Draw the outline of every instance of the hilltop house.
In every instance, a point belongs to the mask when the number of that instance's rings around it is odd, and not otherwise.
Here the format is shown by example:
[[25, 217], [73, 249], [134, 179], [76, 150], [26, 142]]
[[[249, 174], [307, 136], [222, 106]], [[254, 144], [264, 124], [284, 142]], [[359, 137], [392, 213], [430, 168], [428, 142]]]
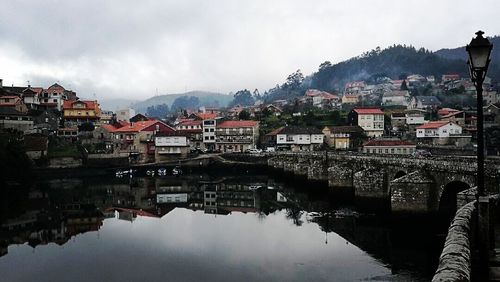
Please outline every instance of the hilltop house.
[[429, 110], [434, 109], [440, 106], [442, 104], [441, 103], [437, 97], [433, 96], [413, 96], [408, 105], [408, 109], [420, 109]]
[[384, 93], [382, 99], [382, 105], [389, 106], [407, 106], [410, 100], [410, 95], [408, 90], [392, 90], [394, 91], [386, 92]]
[[74, 101], [68, 101], [63, 102], [63, 118], [66, 126], [71, 125], [77, 125], [88, 122], [95, 123], [99, 121], [101, 113], [101, 111], [97, 102], [98, 101], [84, 101], [80, 100]]

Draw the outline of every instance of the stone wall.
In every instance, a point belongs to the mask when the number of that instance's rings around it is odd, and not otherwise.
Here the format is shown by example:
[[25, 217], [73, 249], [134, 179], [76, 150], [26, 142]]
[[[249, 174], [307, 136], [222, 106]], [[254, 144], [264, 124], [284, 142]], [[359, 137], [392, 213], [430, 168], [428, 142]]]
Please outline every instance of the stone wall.
[[439, 260], [439, 264], [435, 274], [432, 280], [433, 282], [444, 281], [470, 281], [471, 275], [471, 249], [472, 235], [474, 215], [476, 211], [475, 201], [467, 204], [458, 210], [448, 230], [448, 234]]
[[412, 213], [425, 213], [437, 211], [437, 198], [434, 180], [424, 172], [416, 171], [395, 180], [391, 181], [390, 185], [391, 197], [391, 211], [395, 212]]

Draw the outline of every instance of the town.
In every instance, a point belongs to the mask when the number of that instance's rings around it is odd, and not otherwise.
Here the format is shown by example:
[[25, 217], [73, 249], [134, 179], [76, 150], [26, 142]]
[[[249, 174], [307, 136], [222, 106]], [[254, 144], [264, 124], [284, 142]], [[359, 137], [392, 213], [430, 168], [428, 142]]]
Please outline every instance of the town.
[[[438, 78], [413, 74], [396, 80], [380, 76], [376, 82], [354, 81], [347, 83], [342, 91], [332, 93], [308, 88], [303, 95], [289, 100], [281, 99], [266, 102], [259, 96], [253, 96], [247, 91], [253, 105], [236, 104], [230, 107], [213, 107], [183, 108], [171, 115], [155, 116], [135, 112], [132, 107], [113, 111], [102, 110], [99, 101], [80, 99], [75, 91], [68, 89], [57, 83], [50, 86], [6, 86], [0, 81], [0, 128], [3, 134], [17, 134], [17, 140], [23, 144], [27, 154], [37, 167], [68, 167], [81, 166], [85, 159], [122, 159], [131, 164], [159, 163], [184, 159], [204, 153], [272, 153], [278, 151], [315, 151], [324, 150], [357, 152], [361, 154], [373, 154], [410, 155], [416, 157], [428, 157], [448, 154], [475, 155], [477, 113], [475, 107], [476, 91], [471, 79], [455, 74], [446, 74]], [[491, 84], [491, 79], [486, 78], [484, 85], [485, 132], [487, 137], [487, 151], [489, 155], [497, 155], [500, 147], [492, 137], [500, 126], [500, 95], [497, 85]]]

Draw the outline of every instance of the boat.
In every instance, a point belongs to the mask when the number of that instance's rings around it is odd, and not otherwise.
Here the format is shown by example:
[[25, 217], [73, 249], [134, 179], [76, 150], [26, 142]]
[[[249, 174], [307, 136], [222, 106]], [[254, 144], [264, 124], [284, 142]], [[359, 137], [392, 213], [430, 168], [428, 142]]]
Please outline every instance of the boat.
[[150, 176], [154, 176], [155, 175], [155, 171], [153, 170], [147, 170], [146, 173], [146, 175]]
[[249, 190], [255, 190], [253, 191], [257, 190], [263, 186], [254, 185], [250, 185], [252, 186], [249, 186]]
[[158, 175], [160, 176], [164, 176], [168, 173], [167, 172], [166, 168], [159, 168], [158, 171]]

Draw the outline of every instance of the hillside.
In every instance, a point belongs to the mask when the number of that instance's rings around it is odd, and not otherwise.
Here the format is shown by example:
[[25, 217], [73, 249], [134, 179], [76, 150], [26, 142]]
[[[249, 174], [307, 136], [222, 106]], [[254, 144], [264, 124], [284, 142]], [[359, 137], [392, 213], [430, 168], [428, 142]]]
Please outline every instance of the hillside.
[[190, 92], [175, 94], [168, 94], [156, 96], [140, 102], [135, 103], [132, 106], [137, 112], [142, 113], [146, 113], [147, 107], [157, 105], [166, 104], [170, 107], [176, 98], [184, 96], [193, 96], [199, 98], [201, 106], [216, 106], [225, 107], [234, 98], [230, 95], [225, 94], [203, 91], [190, 91]]
[[139, 102], [136, 100], [126, 99], [122, 99], [116, 98], [118, 99], [105, 99], [99, 100], [100, 105], [102, 110], [115, 111], [129, 107], [133, 104]]

